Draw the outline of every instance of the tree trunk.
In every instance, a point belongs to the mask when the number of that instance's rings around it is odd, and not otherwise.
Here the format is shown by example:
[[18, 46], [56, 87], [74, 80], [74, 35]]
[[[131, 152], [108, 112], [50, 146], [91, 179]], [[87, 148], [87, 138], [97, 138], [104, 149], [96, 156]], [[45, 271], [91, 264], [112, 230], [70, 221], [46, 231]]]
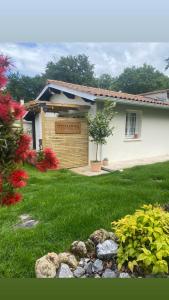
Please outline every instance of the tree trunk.
[[97, 160], [98, 154], [98, 143], [96, 143], [96, 161], [99, 161]]

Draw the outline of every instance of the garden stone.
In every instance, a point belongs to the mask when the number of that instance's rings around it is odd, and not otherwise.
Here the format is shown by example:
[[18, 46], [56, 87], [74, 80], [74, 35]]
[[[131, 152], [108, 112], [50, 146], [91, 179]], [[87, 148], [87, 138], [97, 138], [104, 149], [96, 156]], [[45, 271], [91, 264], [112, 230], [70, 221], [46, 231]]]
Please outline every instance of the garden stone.
[[63, 252], [65, 253], [61, 253], [57, 256], [59, 256], [59, 260], [61, 264], [62, 263], [68, 264], [71, 268], [75, 269], [77, 267], [78, 263], [75, 256], [72, 254], [68, 252]]
[[96, 259], [92, 266], [92, 269], [94, 273], [98, 273], [102, 271], [103, 269], [103, 262], [101, 261], [102, 260]]
[[74, 272], [74, 276], [78, 278], [83, 276], [85, 274], [85, 270], [81, 267], [77, 267], [77, 268]]
[[87, 251], [88, 256], [93, 257], [95, 256], [95, 245], [91, 239], [88, 239], [85, 243], [85, 244]]
[[57, 254], [55, 253], [48, 253], [48, 254], [42, 257], [36, 261], [35, 268], [35, 273], [37, 278], [54, 278], [56, 275], [56, 271], [59, 267], [59, 259]]
[[76, 255], [80, 257], [84, 257], [87, 253], [87, 251], [85, 243], [81, 241], [74, 241], [71, 246], [71, 252]]
[[100, 230], [97, 230], [92, 233], [89, 238], [91, 239], [89, 240], [92, 240], [95, 245], [96, 245], [103, 242], [108, 239], [109, 239], [109, 234], [106, 230], [102, 229], [98, 229]]
[[25, 220], [30, 220], [31, 218], [32, 217], [28, 214], [23, 214], [19, 216], [22, 222], [27, 221]]
[[36, 226], [39, 222], [40, 221], [36, 221], [32, 219], [31, 220], [27, 220], [22, 223], [17, 224], [16, 227], [26, 228], [30, 228]]
[[117, 254], [118, 246], [119, 245], [115, 242], [111, 240], [108, 240], [104, 241], [101, 245], [101, 243], [98, 244], [96, 248], [97, 256], [100, 259], [108, 259], [112, 257], [113, 255]]
[[72, 272], [67, 264], [63, 263], [61, 263], [61, 265], [56, 275], [56, 277], [61, 278], [72, 278], [74, 277]]
[[113, 265], [113, 261], [111, 260], [107, 261], [104, 261], [104, 268], [107, 269], [112, 269]]
[[114, 241], [117, 241], [117, 239], [116, 235], [112, 232], [108, 232], [109, 236], [109, 240], [110, 239]]
[[93, 273], [92, 269], [93, 263], [91, 261], [88, 263], [87, 264], [84, 268], [87, 274], [90, 275]]
[[117, 278], [117, 276], [115, 272], [110, 269], [105, 269], [104, 273], [102, 274], [102, 278]]
[[96, 275], [95, 273], [94, 278], [101, 278], [101, 276], [97, 274]]
[[89, 258], [81, 258], [78, 265], [81, 267], [85, 267], [87, 264], [88, 262], [89, 264], [90, 260]]
[[124, 272], [122, 272], [119, 274], [119, 278], [131, 278], [131, 277], [128, 273]]

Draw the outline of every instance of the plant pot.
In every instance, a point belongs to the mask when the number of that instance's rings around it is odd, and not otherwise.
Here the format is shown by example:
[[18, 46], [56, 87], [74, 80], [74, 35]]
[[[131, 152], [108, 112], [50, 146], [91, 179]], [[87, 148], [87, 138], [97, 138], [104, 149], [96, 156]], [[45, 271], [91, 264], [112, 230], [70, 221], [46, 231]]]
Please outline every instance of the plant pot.
[[91, 161], [91, 171], [94, 172], [100, 172], [101, 170], [101, 161]]
[[108, 160], [103, 160], [102, 162], [103, 166], [108, 166]]

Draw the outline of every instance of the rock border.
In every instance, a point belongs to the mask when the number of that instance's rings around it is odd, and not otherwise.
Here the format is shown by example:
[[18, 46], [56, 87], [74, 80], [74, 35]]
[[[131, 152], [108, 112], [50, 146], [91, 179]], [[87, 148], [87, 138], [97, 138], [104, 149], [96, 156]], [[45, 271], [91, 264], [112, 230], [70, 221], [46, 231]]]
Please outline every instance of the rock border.
[[116, 262], [118, 246], [117, 239], [113, 232], [109, 232], [104, 229], [100, 229], [93, 232], [89, 237], [88, 241], [75, 241], [71, 244], [69, 252], [65, 252], [57, 254], [53, 252], [46, 255], [37, 260], [35, 264], [35, 273], [37, 278], [131, 278], [131, 275], [127, 272], [120, 272], [117, 270], [117, 266]]

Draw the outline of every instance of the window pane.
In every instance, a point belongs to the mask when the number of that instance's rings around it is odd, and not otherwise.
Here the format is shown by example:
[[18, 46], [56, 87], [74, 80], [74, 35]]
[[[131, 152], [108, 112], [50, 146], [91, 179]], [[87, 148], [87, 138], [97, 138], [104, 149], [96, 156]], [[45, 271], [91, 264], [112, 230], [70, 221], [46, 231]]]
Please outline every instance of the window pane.
[[134, 136], [136, 132], [136, 113], [127, 113], [126, 116], [126, 124], [125, 131], [125, 135], [130, 137], [134, 137]]

